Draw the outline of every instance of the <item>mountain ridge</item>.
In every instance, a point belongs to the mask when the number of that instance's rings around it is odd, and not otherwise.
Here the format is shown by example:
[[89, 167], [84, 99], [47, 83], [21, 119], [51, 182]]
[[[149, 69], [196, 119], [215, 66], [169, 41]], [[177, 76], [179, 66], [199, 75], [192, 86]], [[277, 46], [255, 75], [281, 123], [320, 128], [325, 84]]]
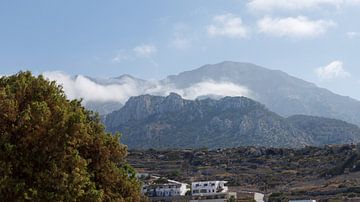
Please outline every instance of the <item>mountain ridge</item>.
[[[218, 100], [209, 99], [201, 100], [189, 100], [183, 99], [175, 93], [171, 93], [168, 97], [147, 95], [143, 95], [130, 98], [123, 108], [106, 116], [105, 124], [109, 132], [121, 131], [123, 135], [121, 140], [132, 149], [143, 149], [154, 148], [158, 149], [179, 148], [200, 148], [204, 147], [213, 148], [225, 148], [243, 146], [285, 147], [296, 148], [307, 146], [319, 146], [330, 143], [335, 143], [339, 144], [360, 142], [360, 128], [354, 125], [341, 121], [335, 120], [333, 128], [326, 127], [320, 124], [326, 123], [330, 119], [318, 117], [317, 118], [300, 115], [299, 121], [291, 120], [295, 118], [285, 118], [269, 110], [264, 105], [249, 98], [243, 97], [225, 97]], [[322, 133], [318, 136], [310, 131], [304, 130], [302, 124], [301, 120], [305, 120], [305, 126], [309, 129], [307, 119], [315, 120], [314, 124]], [[351, 133], [347, 134], [348, 129]], [[343, 136], [338, 137], [339, 134]]]
[[340, 119], [360, 125], [360, 102], [353, 98], [336, 94], [324, 88], [320, 88], [314, 84], [290, 75], [280, 70], [272, 70], [256, 65], [250, 63], [228, 62], [224, 62], [212, 65], [206, 65], [194, 70], [189, 71], [168, 77], [166, 81], [178, 87], [186, 88], [193, 83], [210, 78], [214, 81], [228, 81], [238, 85], [247, 87], [252, 93], [251, 98], [264, 104], [270, 109], [278, 113], [283, 116], [289, 116], [297, 114], [301, 114], [334, 118]]
[[[148, 81], [127, 75], [112, 78], [107, 80], [93, 79], [94, 82], [98, 82], [99, 85], [109, 85], [113, 84], [122, 85], [123, 92], [128, 96], [135, 96], [143, 94], [148, 94], [164, 96], [171, 92], [175, 92], [187, 98], [205, 98], [207, 97], [218, 98], [226, 96], [246, 96], [264, 104], [271, 110], [285, 117], [300, 114], [340, 119], [360, 126], [360, 101], [350, 97], [336, 94], [324, 88], [319, 87], [312, 83], [288, 74], [279, 70], [273, 70], [257, 65], [246, 63], [226, 61], [220, 63], [204, 65], [196, 69], [187, 71], [174, 75], [170, 75], [164, 79], [156, 81]], [[102, 109], [102, 114], [106, 114], [115, 108], [108, 109], [92, 104], [98, 106], [93, 109]], [[115, 105], [107, 104], [110, 108]], [[125, 105], [125, 100], [120, 103]]]

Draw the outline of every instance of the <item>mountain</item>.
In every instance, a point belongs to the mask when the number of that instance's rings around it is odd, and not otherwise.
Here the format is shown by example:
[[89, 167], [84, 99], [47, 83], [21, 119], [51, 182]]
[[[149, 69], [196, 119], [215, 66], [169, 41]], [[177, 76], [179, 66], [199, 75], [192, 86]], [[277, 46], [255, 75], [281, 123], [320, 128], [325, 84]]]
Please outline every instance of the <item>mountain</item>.
[[[162, 80], [156, 81], [148, 81], [136, 78], [128, 75], [107, 79], [91, 79], [95, 82], [104, 86], [116, 84], [121, 86], [121, 92], [125, 92], [120, 104], [124, 104], [128, 97], [146, 94], [165, 96], [172, 92], [176, 92], [186, 99], [207, 98], [214, 98], [219, 99], [225, 96], [245, 96], [264, 104], [266, 107], [282, 116], [286, 117], [299, 114], [340, 119], [360, 126], [360, 101], [333, 93], [326, 89], [320, 88], [313, 84], [289, 75], [287, 73], [277, 70], [272, 70], [249, 63], [232, 62], [227, 61], [216, 64], [205, 65], [194, 70], [183, 72], [177, 75], [172, 75]], [[106, 112], [113, 110], [115, 108], [108, 108]]]
[[110, 113], [119, 109], [123, 106], [120, 102], [108, 101], [104, 102], [96, 101], [88, 101], [87, 103], [86, 101], [85, 107], [90, 110], [97, 112], [101, 115], [105, 115]]
[[360, 125], [360, 102], [351, 98], [335, 94], [326, 89], [320, 88], [313, 84], [289, 75], [281, 71], [267, 69], [250, 63], [228, 62], [211, 65], [206, 65], [194, 70], [181, 73], [177, 75], [169, 76], [163, 81], [174, 86], [176, 88], [183, 89], [205, 80], [220, 82], [224, 81], [245, 87], [249, 89], [251, 98], [266, 105], [271, 110], [283, 116], [288, 116], [300, 114], [334, 118], [344, 120], [355, 124]]
[[127, 84], [125, 85], [134, 84], [138, 86], [143, 85], [148, 85], [148, 81], [138, 78], [132, 76], [128, 74], [124, 74], [122, 75], [117, 77], [105, 78], [98, 78], [86, 77], [90, 80], [98, 84], [105, 85], [112, 85], [116, 84], [121, 85]]
[[303, 131], [311, 137], [314, 146], [317, 146], [333, 144], [346, 144], [351, 143], [355, 140], [359, 139], [359, 126], [352, 124], [339, 120], [327, 118], [310, 116], [300, 115], [295, 115], [286, 119], [293, 124], [293, 126]]
[[[121, 141], [132, 149], [139, 149], [156, 148], [160, 149], [175, 148], [228, 148], [242, 146], [290, 147], [300, 148], [309, 145], [321, 145], [329, 143], [351, 143], [360, 141], [360, 129], [356, 126], [340, 121], [334, 120], [337, 125], [332, 128], [327, 127], [324, 123], [327, 119], [303, 116], [297, 117], [284, 118], [277, 114], [268, 110], [264, 105], [245, 97], [225, 97], [218, 100], [209, 99], [193, 100], [187, 100], [172, 92], [168, 97], [145, 95], [131, 97], [124, 106], [120, 110], [113, 112], [106, 116], [105, 123], [108, 131], [112, 132], [121, 131], [123, 135]], [[317, 128], [317, 131], [310, 131], [311, 127]], [[318, 130], [322, 132], [317, 137]]]

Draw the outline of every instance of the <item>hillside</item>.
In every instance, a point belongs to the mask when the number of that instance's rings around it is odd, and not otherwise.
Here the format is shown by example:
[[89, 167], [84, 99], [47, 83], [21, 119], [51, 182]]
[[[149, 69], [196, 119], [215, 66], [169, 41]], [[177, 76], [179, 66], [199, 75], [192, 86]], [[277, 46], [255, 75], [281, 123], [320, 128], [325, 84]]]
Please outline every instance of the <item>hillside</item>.
[[210, 150], [203, 149], [191, 150], [166, 150], [162, 151], [156, 150], [130, 150], [128, 158], [128, 162], [135, 167], [138, 172], [147, 173], [168, 177], [177, 180], [187, 182], [199, 180], [213, 180], [213, 179], [229, 181], [229, 186], [242, 190], [256, 191], [264, 193], [274, 201], [289, 201], [285, 199], [311, 198], [316, 199], [338, 199], [336, 201], [348, 201], [344, 199], [360, 197], [360, 162], [359, 145], [344, 145], [342, 146], [328, 146], [320, 148], [312, 147], [308, 147], [297, 150], [291, 149], [286, 149], [246, 147], [228, 149]]
[[345, 144], [353, 142], [353, 140], [359, 139], [359, 127], [353, 124], [350, 124], [344, 121], [334, 119], [319, 117], [300, 115], [295, 115], [286, 119], [290, 122], [297, 128], [303, 131], [310, 136], [313, 141], [313, 145], [316, 146], [326, 145], [333, 144]]
[[172, 92], [168, 97], [145, 95], [130, 98], [123, 108], [106, 116], [105, 123], [108, 131], [113, 132], [119, 131], [123, 134], [122, 141], [132, 149], [139, 149], [156, 148], [160, 149], [173, 148], [227, 148], [245, 146], [286, 147], [297, 148], [309, 145], [321, 145], [332, 143], [338, 144], [360, 142], [360, 129], [356, 126], [343, 122], [335, 120], [326, 126], [327, 119], [304, 116], [300, 118], [293, 117], [288, 119], [268, 110], [264, 105], [245, 97], [226, 97], [219, 100], [208, 99], [196, 100], [187, 100]]
[[210, 65], [205, 65], [197, 69], [181, 73], [177, 75], [170, 76], [163, 81], [180, 89], [187, 88], [195, 84], [205, 80], [210, 80], [216, 82], [229, 82], [249, 89], [249, 95], [251, 98], [264, 104], [271, 110], [283, 116], [288, 116], [300, 114], [317, 116], [334, 118], [343, 120], [360, 125], [360, 102], [352, 98], [338, 95], [326, 89], [320, 88], [314, 84], [295, 77], [291, 76], [284, 72], [277, 70], [272, 70], [252, 64], [226, 61], [221, 63]]
[[216, 64], [206, 65], [196, 69], [169, 76], [167, 78], [157, 81], [148, 81], [136, 78], [129, 75], [123, 75], [118, 77], [103, 79], [88, 78], [103, 89], [109, 86], [121, 89], [115, 92], [121, 94], [122, 99], [118, 101], [122, 104], [115, 105], [111, 103], [104, 102], [90, 103], [89, 107], [103, 114], [119, 109], [126, 101], [129, 97], [147, 94], [165, 96], [171, 92], [175, 92], [188, 99], [205, 98], [209, 97], [218, 99], [225, 96], [245, 96], [264, 104], [270, 110], [277, 113], [282, 116], [286, 117], [299, 114], [333, 118], [343, 120], [355, 124], [360, 125], [360, 102], [354, 99], [336, 94], [326, 89], [318, 87], [314, 84], [292, 76], [284, 72], [277, 70], [273, 70], [255, 65], [250, 63], [244, 63], [227, 61]]

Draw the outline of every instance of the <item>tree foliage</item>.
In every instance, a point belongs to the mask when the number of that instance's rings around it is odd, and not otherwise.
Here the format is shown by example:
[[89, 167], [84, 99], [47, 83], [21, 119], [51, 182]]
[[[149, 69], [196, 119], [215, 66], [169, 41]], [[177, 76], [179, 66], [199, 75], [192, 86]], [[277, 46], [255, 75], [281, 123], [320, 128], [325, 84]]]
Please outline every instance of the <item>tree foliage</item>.
[[119, 135], [113, 135], [106, 133], [97, 115], [84, 109], [81, 105], [81, 101], [75, 100], [67, 100], [61, 86], [47, 80], [41, 76], [35, 77], [29, 72], [21, 72], [15, 75], [0, 78], [0, 196], [2, 200], [19, 201], [33, 200], [38, 201], [141, 201], [139, 185], [133, 170], [124, 160], [127, 153], [127, 147], [119, 143]]

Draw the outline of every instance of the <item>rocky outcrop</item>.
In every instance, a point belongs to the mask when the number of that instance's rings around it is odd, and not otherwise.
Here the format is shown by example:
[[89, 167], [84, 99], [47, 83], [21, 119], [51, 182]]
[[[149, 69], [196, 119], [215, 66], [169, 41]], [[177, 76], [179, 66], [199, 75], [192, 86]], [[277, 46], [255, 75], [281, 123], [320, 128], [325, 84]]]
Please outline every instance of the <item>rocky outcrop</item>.
[[122, 142], [130, 147], [138, 149], [155, 148], [226, 148], [244, 146], [287, 147], [297, 148], [309, 145], [320, 145], [358, 142], [360, 138], [360, 130], [357, 126], [341, 121], [337, 125], [327, 124], [327, 119], [304, 116], [293, 117], [286, 119], [269, 110], [262, 104], [245, 97], [226, 97], [219, 100], [206, 99], [193, 101], [184, 99], [172, 92], [168, 97], [145, 95], [130, 98], [123, 108], [110, 114], [106, 118], [105, 123], [108, 131], [113, 132], [119, 131], [123, 133]]
[[318, 146], [332, 144], [348, 144], [353, 143], [359, 141], [359, 135], [360, 131], [358, 125], [350, 124], [344, 121], [333, 119], [321, 117], [308, 116], [302, 115], [295, 115], [288, 118], [287, 119], [293, 126], [303, 131], [311, 137], [314, 146]]

